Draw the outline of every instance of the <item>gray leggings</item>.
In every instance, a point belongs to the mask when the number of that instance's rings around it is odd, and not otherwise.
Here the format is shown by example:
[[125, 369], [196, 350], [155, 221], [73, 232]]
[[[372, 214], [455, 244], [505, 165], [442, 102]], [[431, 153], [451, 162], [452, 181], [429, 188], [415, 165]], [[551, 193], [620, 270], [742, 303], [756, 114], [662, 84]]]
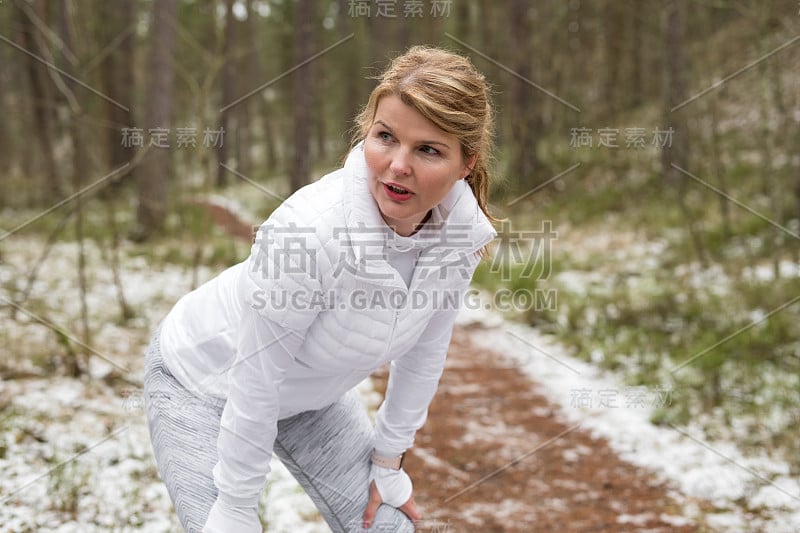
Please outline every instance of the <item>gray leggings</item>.
[[[414, 530], [412, 523], [403, 512], [387, 505], [381, 505], [371, 528], [365, 531], [361, 526], [363, 513], [368, 500], [369, 455], [374, 443], [374, 430], [356, 391], [350, 391], [334, 404], [319, 410], [304, 412], [278, 422], [278, 433], [273, 447], [274, 452], [303, 488], [333, 531], [337, 533], [369, 531], [373, 533], [410, 532]], [[217, 440], [224, 400], [194, 395], [179, 383], [163, 363], [157, 327], [146, 353], [144, 384], [144, 399], [153, 450], [159, 471], [181, 523], [187, 532], [200, 533], [218, 493], [211, 472], [217, 461]]]

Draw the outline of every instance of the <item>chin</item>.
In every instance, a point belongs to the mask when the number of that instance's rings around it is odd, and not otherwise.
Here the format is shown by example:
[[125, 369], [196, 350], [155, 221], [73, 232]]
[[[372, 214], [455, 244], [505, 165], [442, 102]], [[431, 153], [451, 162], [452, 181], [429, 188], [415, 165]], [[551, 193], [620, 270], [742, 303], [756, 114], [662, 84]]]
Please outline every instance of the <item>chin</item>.
[[409, 218], [409, 214], [406, 210], [402, 209], [398, 209], [391, 205], [379, 205], [380, 210], [383, 216], [399, 221], [403, 221]]
[[399, 209], [395, 206], [378, 203], [379, 210], [382, 216], [387, 223], [390, 220], [395, 221], [392, 223], [399, 223], [401, 224], [411, 218], [413, 215], [404, 209]]

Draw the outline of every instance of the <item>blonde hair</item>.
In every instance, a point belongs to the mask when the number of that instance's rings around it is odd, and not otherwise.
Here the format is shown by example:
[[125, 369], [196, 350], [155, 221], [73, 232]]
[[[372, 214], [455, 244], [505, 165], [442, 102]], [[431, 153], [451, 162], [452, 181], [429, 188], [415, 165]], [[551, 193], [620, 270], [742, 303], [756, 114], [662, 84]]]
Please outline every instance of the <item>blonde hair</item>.
[[475, 158], [470, 174], [465, 178], [473, 193], [482, 212], [492, 221], [498, 221], [488, 212], [488, 201], [490, 178], [489, 168], [493, 151], [494, 115], [490, 100], [489, 87], [484, 77], [466, 57], [441, 49], [422, 46], [413, 46], [403, 54], [395, 58], [384, 72], [378, 77], [379, 83], [372, 92], [366, 105], [357, 116], [351, 143], [351, 148], [366, 137], [374, 119], [379, 100], [384, 96], [397, 95], [406, 104], [414, 108], [443, 131], [455, 135], [459, 140], [465, 161]]

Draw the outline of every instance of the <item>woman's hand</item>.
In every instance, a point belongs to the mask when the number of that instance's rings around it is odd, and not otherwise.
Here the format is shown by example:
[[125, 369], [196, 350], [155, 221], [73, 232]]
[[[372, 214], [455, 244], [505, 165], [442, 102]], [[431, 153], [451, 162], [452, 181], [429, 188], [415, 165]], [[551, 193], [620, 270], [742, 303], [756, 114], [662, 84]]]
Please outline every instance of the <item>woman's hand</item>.
[[257, 508], [253, 507], [240, 507], [231, 505], [223, 501], [218, 498], [210, 510], [209, 515], [203, 529], [203, 533], [228, 533], [235, 531], [238, 533], [262, 533], [263, 529], [259, 520]]
[[369, 500], [363, 518], [363, 527], [367, 529], [372, 525], [377, 510], [383, 502], [404, 512], [415, 524], [422, 518], [413, 497], [413, 490], [410, 478], [402, 468], [397, 470], [382, 467], [372, 464], [370, 473]]

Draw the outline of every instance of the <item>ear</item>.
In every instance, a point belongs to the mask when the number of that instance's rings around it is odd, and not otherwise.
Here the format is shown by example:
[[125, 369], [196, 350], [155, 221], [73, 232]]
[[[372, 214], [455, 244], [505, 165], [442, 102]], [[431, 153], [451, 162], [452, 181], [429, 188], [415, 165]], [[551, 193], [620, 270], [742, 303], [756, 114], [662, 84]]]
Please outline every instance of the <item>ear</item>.
[[464, 172], [460, 179], [465, 179], [472, 171], [476, 163], [477, 159], [477, 153], [470, 158], [469, 159], [464, 169]]

